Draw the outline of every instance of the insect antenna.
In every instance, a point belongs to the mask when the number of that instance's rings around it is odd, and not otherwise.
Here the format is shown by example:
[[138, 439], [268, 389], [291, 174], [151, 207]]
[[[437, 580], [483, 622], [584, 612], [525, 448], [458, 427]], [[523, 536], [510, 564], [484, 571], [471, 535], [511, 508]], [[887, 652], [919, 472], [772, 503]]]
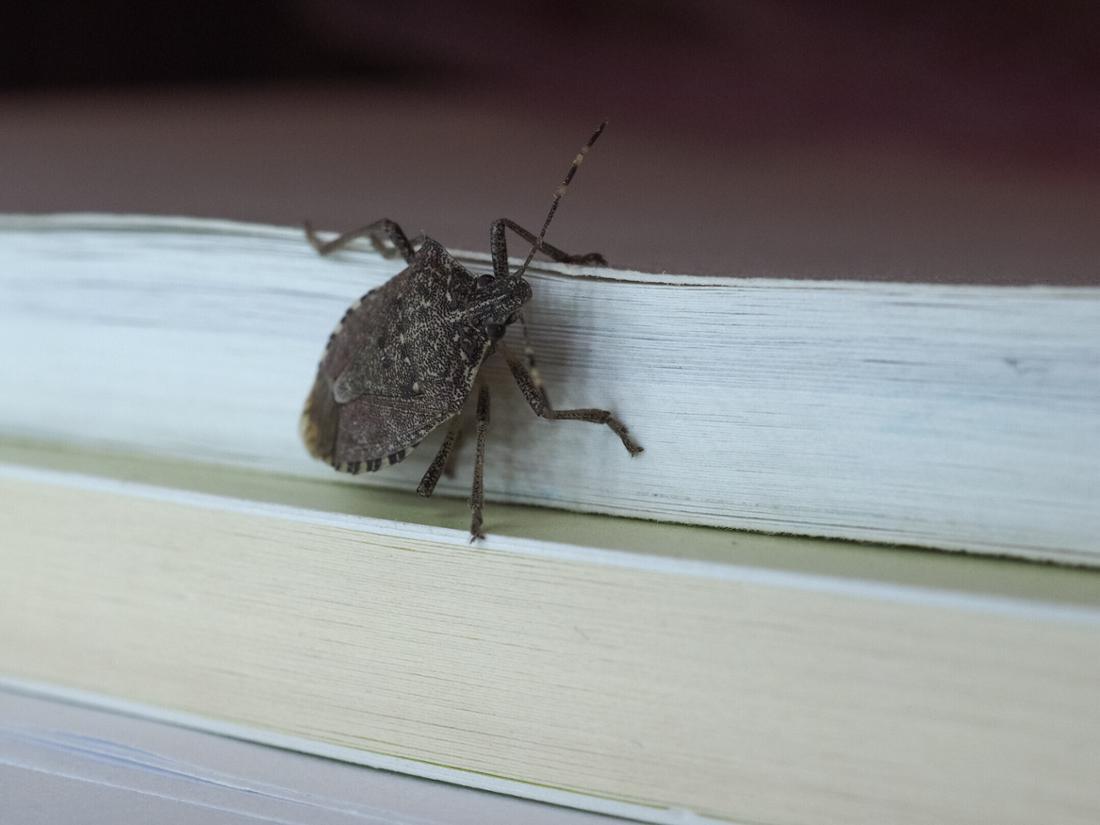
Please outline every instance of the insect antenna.
[[522, 277], [533, 258], [534, 254], [541, 248], [546, 232], [555, 214], [559, 204], [566, 192], [577, 170], [583, 161], [585, 156], [601, 135], [607, 124], [607, 120], [600, 124], [586, 143], [577, 154], [563, 180], [556, 190], [552, 202], [541, 229], [523, 264], [512, 277], [518, 278]]

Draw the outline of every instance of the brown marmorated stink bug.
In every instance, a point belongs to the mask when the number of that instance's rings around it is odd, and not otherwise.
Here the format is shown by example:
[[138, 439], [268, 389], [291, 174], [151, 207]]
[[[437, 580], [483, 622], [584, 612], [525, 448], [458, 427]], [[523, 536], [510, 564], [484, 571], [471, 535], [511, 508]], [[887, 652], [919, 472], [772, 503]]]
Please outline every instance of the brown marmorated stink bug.
[[[525, 346], [525, 359], [519, 359], [501, 341], [508, 326], [519, 320], [526, 333], [521, 311], [533, 295], [524, 275], [536, 251], [558, 262], [606, 266], [601, 254], [570, 255], [543, 241], [549, 224], [578, 167], [607, 124], [601, 124], [576, 157], [558, 188], [538, 237], [504, 217], [489, 226], [493, 275], [474, 276], [433, 239], [423, 235], [410, 242], [397, 224], [386, 218], [322, 243], [307, 221], [305, 228], [309, 243], [323, 256], [365, 237], [387, 257], [402, 255], [408, 266], [384, 285], [365, 294], [348, 309], [329, 338], [301, 418], [302, 437], [311, 454], [343, 472], [375, 471], [401, 461], [434, 429], [449, 421], [446, 437], [419, 484], [418, 493], [430, 497], [442, 472], [449, 472], [451, 457], [462, 432], [462, 410], [477, 384], [476, 451], [471, 500], [471, 541], [482, 537], [484, 449], [489, 419], [489, 388], [478, 382], [479, 367], [494, 352], [502, 353], [517, 384], [533, 411], [542, 418], [585, 421], [610, 426], [632, 456], [642, 451], [623, 424], [607, 410], [590, 408], [554, 410], [535, 367], [531, 346]], [[510, 273], [504, 232], [508, 228], [532, 246], [522, 266]]]

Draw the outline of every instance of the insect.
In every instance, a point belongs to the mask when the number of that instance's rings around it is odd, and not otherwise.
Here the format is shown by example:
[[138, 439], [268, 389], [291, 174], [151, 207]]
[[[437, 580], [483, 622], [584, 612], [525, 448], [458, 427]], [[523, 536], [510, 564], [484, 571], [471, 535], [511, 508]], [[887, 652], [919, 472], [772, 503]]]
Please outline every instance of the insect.
[[[537, 371], [529, 343], [521, 360], [501, 341], [508, 327], [518, 320], [527, 338], [522, 311], [533, 295], [530, 285], [523, 277], [536, 251], [558, 262], [606, 266], [601, 254], [570, 255], [544, 241], [545, 233], [579, 165], [605, 128], [603, 122], [580, 151], [556, 191], [538, 237], [508, 218], [496, 219], [489, 228], [493, 274], [477, 276], [465, 269], [440, 243], [424, 235], [410, 241], [396, 223], [385, 218], [323, 243], [308, 222], [304, 226], [308, 241], [320, 255], [328, 255], [365, 236], [386, 257], [402, 256], [408, 267], [380, 287], [365, 294], [348, 309], [329, 338], [301, 418], [301, 434], [310, 454], [345, 473], [373, 472], [402, 461], [434, 429], [448, 423], [447, 435], [418, 486], [419, 495], [431, 496], [442, 473], [448, 472], [463, 429], [463, 411], [476, 389], [476, 454], [471, 499], [471, 541], [483, 538], [485, 444], [490, 418], [490, 388], [478, 380], [479, 368], [493, 353], [501, 353], [525, 399], [537, 415], [547, 419], [584, 421], [609, 426], [632, 456], [643, 451], [624, 426], [609, 410], [591, 408], [554, 410]], [[509, 271], [505, 231], [509, 229], [531, 246], [523, 265], [514, 272]]]

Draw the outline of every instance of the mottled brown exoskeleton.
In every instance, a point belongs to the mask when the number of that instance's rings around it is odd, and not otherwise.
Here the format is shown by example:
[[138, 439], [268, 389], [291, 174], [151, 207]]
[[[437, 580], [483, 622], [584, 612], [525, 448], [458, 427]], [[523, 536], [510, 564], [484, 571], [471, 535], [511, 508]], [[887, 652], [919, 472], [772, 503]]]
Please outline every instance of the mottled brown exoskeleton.
[[[607, 265], [599, 253], [573, 256], [542, 240], [559, 203], [582, 160], [607, 125], [602, 123], [578, 154], [557, 191], [538, 237], [505, 217], [490, 224], [490, 241], [493, 275], [474, 276], [434, 240], [423, 235], [410, 242], [397, 223], [384, 219], [322, 243], [307, 222], [306, 238], [324, 256], [364, 236], [385, 256], [402, 256], [409, 266], [381, 287], [367, 293], [348, 309], [329, 338], [302, 416], [302, 436], [311, 454], [343, 472], [375, 471], [401, 461], [434, 429], [450, 421], [447, 436], [417, 487], [421, 495], [430, 497], [442, 472], [449, 471], [450, 459], [462, 432], [461, 413], [476, 384], [480, 365], [495, 352], [502, 353], [523, 395], [537, 415], [547, 418], [580, 420], [610, 426], [632, 456], [643, 451], [629, 435], [626, 427], [606, 409], [553, 410], [539, 377], [529, 345], [525, 347], [525, 360], [516, 357], [501, 342], [507, 328], [516, 321], [533, 293], [523, 276], [537, 250], [556, 261], [593, 265]], [[484, 448], [489, 419], [489, 388], [480, 384], [476, 404], [477, 439], [471, 505], [471, 541], [482, 537]], [[505, 232], [508, 228], [532, 246], [518, 271], [509, 272]]]

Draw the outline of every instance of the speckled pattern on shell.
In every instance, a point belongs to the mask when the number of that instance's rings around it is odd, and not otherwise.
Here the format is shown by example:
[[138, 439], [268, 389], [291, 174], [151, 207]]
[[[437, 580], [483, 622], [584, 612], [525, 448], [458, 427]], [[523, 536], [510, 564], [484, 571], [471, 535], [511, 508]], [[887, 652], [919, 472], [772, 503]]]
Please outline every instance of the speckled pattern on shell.
[[311, 454], [346, 472], [373, 471], [402, 460], [429, 432], [459, 413], [470, 392], [480, 366], [492, 347], [492, 340], [472, 315], [478, 306], [476, 279], [437, 242], [426, 238], [407, 268], [379, 288], [371, 291], [350, 307], [330, 337], [302, 416], [302, 436]]

